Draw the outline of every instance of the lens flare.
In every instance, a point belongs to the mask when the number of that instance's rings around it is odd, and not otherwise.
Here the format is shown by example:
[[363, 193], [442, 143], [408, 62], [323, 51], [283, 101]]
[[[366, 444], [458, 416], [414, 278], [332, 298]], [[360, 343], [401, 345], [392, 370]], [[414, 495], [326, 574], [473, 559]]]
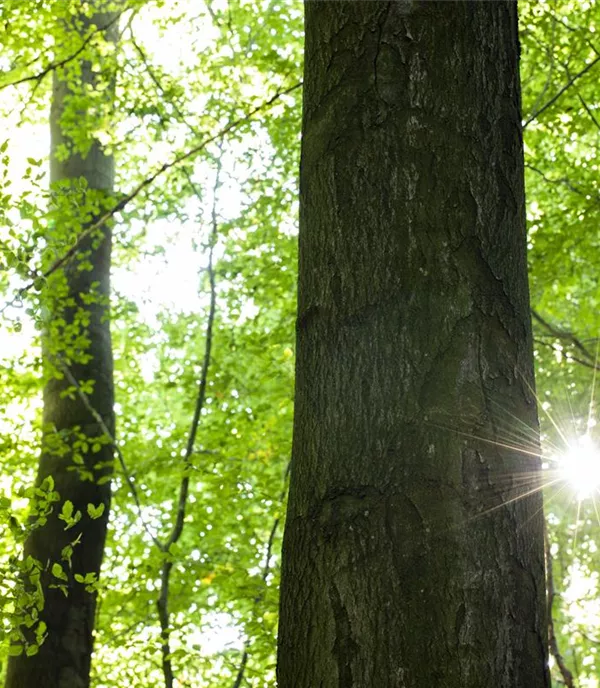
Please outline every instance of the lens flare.
[[589, 497], [600, 488], [600, 450], [588, 433], [569, 443], [567, 451], [557, 459], [563, 479], [572, 486], [580, 500]]

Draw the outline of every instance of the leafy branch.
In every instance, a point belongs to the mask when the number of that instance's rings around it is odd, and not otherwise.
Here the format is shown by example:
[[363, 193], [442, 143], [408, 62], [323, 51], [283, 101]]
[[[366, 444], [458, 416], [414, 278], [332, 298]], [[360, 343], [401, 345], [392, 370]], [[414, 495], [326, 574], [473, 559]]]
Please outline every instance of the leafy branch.
[[32, 81], [41, 82], [46, 75], [63, 66], [77, 59], [86, 48], [93, 38], [99, 33], [105, 32], [119, 20], [124, 10], [115, 14], [113, 18], [101, 27], [96, 27], [82, 42], [76, 51], [72, 53], [63, 59], [48, 63], [40, 72], [32, 75], [4, 83], [0, 85], [0, 90]]
[[149, 536], [154, 544], [161, 550], [163, 545], [152, 531], [144, 518], [142, 507], [137, 488], [129, 470], [122, 451], [115, 438], [110, 431], [101, 415], [91, 403], [87, 394], [82, 388], [79, 382], [75, 377], [67, 364], [61, 360], [55, 361], [69, 383], [74, 388], [77, 395], [86, 409], [94, 419], [113, 447], [118, 458], [121, 469], [133, 498], [141, 525]]
[[164, 163], [129, 192], [123, 195], [119, 201], [85, 229], [70, 248], [45, 271], [31, 271], [33, 279], [17, 291], [16, 295], [0, 309], [0, 314], [19, 301], [38, 284], [40, 279], [46, 279], [71, 260], [77, 253], [83, 241], [123, 209], [145, 189], [150, 186], [161, 176], [170, 169], [195, 156], [213, 142], [221, 140], [230, 132], [250, 120], [259, 113], [269, 108], [283, 96], [288, 94], [301, 87], [303, 82], [297, 82], [291, 86], [278, 91], [271, 97], [242, 116], [230, 122], [216, 133], [207, 137], [198, 144], [187, 151], [176, 156], [170, 161]]

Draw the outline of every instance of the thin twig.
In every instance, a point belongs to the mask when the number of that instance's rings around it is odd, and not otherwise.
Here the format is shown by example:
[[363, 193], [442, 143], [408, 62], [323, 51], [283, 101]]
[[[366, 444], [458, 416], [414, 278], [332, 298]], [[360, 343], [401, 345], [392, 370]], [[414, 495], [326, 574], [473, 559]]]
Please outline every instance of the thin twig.
[[554, 600], [556, 596], [554, 585], [552, 566], [552, 558], [548, 533], [547, 525], [544, 523], [544, 543], [546, 566], [547, 600], [548, 630], [548, 641], [550, 651], [555, 660], [561, 674], [564, 683], [567, 688], [577, 688], [573, 676], [566, 664], [559, 648], [554, 626], [553, 611]]
[[600, 131], [600, 122], [596, 118], [594, 114], [589, 106], [583, 97], [578, 89], [576, 89], [576, 93], [580, 102], [593, 122], [596, 128]]
[[[556, 40], [555, 39], [555, 25], [552, 25], [552, 31], [551, 35], [552, 45], [548, 47], [544, 46], [542, 48], [546, 53], [546, 57], [549, 63], [549, 68], [545, 84], [542, 90], [538, 95], [532, 108], [534, 112], [536, 111], [540, 102], [544, 99], [552, 81], [552, 79], [554, 72], [554, 49]], [[540, 66], [536, 64], [535, 71], [537, 72]]]
[[170, 554], [171, 547], [179, 541], [183, 531], [188, 500], [190, 475], [192, 467], [192, 457], [202, 410], [205, 402], [209, 368], [211, 359], [213, 328], [216, 310], [216, 289], [214, 265], [214, 250], [218, 233], [218, 225], [216, 205], [220, 182], [221, 162], [219, 157], [213, 193], [212, 228], [209, 244], [208, 263], [207, 272], [209, 276], [210, 292], [210, 303], [206, 331], [205, 348], [196, 403], [183, 462], [183, 474], [180, 484], [175, 521], [168, 537], [162, 546], [165, 556], [161, 569], [161, 583], [157, 606], [161, 631], [161, 640], [162, 666], [165, 683], [165, 688], [173, 688], [174, 676], [171, 659], [170, 636], [170, 613], [168, 607], [170, 576], [173, 564]]
[[72, 246], [67, 250], [65, 254], [44, 271], [36, 272], [34, 278], [17, 292], [14, 298], [3, 306], [0, 310], [0, 315], [9, 307], [23, 298], [37, 283], [40, 278], [46, 279], [72, 259], [79, 249], [82, 242], [124, 208], [146, 188], [151, 185], [165, 172], [198, 154], [210, 144], [221, 139], [227, 134], [252, 118], [260, 112], [268, 108], [283, 96], [288, 94], [301, 87], [303, 82], [297, 82], [292, 86], [276, 92], [273, 96], [251, 110], [243, 116], [232, 121], [216, 133], [208, 137], [186, 152], [174, 157], [171, 161], [166, 162], [124, 196], [111, 208], [103, 214], [83, 231]]
[[[165, 96], [166, 92], [160, 80], [156, 74], [145, 53], [135, 39], [133, 32], [130, 27], [130, 39], [135, 49], [138, 53], [149, 76], [159, 91], [161, 96]], [[169, 102], [172, 106], [174, 111], [178, 116], [181, 122], [184, 123], [193, 134], [198, 135], [196, 129], [189, 124], [185, 115], [174, 100], [170, 99]]]
[[600, 196], [597, 196], [596, 198], [575, 186], [572, 183], [568, 178], [562, 178], [554, 179], [547, 177], [543, 171], [529, 163], [525, 163], [525, 168], [534, 172], [543, 178], [546, 183], [553, 184], [558, 184], [563, 185], [573, 192], [583, 197], [587, 200], [592, 200], [596, 203], [600, 202]]
[[539, 116], [554, 104], [577, 80], [593, 68], [600, 60], [600, 56], [598, 56], [570, 79], [554, 96], [528, 118], [523, 124], [523, 129], [527, 128], [530, 123], [539, 118]]
[[[265, 563], [261, 577], [265, 588], [271, 568], [272, 552], [276, 534], [282, 519], [281, 515], [277, 515], [274, 520], [268, 537], [265, 558]], [[243, 648], [242, 656], [234, 684], [231, 688], [240, 688], [246, 669], [249, 657], [249, 648], [247, 642]], [[281, 492], [279, 496], [279, 503], [282, 508], [287, 494], [287, 486], [291, 465], [289, 461], [284, 476], [284, 484]], [[254, 609], [258, 606], [264, 597], [264, 588], [254, 599]]]
[[552, 335], [559, 339], [566, 340], [568, 341], [588, 359], [592, 362], [595, 362], [596, 358], [585, 346], [578, 337], [576, 337], [573, 333], [559, 329], [554, 326], [542, 317], [535, 309], [531, 309], [532, 317], [539, 323]]
[[[590, 369], [600, 371], [600, 366], [594, 363], [589, 362], [573, 355], [569, 351], [565, 356], [569, 362], [574, 362], [579, 364]], [[557, 350], [555, 346], [551, 342], [547, 342], [542, 340], [538, 338], [534, 338], [534, 342], [540, 345], [551, 349], [556, 352]]]
[[[157, 108], [159, 108], [164, 100], [168, 100], [172, 106], [174, 111], [178, 116], [180, 120], [190, 131], [195, 136], [199, 138], [200, 135], [196, 128], [191, 125], [186, 116], [173, 99], [169, 99], [165, 89], [150, 63], [145, 53], [136, 41], [133, 32], [130, 26], [130, 38], [133, 45], [140, 57], [148, 74], [158, 91], [161, 98], [157, 103]], [[200, 202], [202, 200], [200, 191], [192, 179], [188, 171], [184, 167], [183, 173], [187, 180], [189, 185]], [[165, 117], [159, 114], [163, 129], [165, 124]]]
[[548, 11], [548, 13], [554, 20], [559, 23], [569, 31], [576, 33], [583, 33], [583, 40], [591, 49], [596, 55], [600, 56], [600, 51], [588, 37], [589, 31], [589, 27], [573, 26], [569, 25], [565, 20], [557, 16], [552, 12]]

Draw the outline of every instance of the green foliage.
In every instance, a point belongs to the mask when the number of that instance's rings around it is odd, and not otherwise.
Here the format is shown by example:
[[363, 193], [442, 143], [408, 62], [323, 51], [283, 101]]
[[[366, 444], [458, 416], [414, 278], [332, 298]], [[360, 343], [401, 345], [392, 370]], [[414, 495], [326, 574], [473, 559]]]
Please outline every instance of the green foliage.
[[[523, 111], [525, 123], [526, 169], [532, 305], [541, 319], [534, 319], [538, 393], [549, 483], [557, 477], [553, 456], [565, 452], [565, 445], [588, 430], [597, 442], [600, 438], [587, 420], [597, 418], [593, 368], [597, 363], [599, 323], [600, 197], [597, 162], [600, 127], [597, 87], [600, 47], [594, 36], [600, 24], [599, 8], [593, 3], [568, 2], [564, 3], [521, 3]], [[600, 523], [596, 506], [597, 492], [579, 504], [573, 489], [560, 480], [546, 489], [546, 509], [555, 595], [553, 607], [554, 629], [562, 656], [580, 686], [596, 686], [600, 668], [596, 657], [598, 632], [597, 609], [599, 560], [596, 554]], [[563, 680], [555, 658], [552, 673], [559, 686]]]
[[[269, 685], [273, 680], [279, 551], [292, 418], [297, 144], [299, 137], [299, 89], [264, 106], [275, 95], [301, 81], [301, 6], [237, 2], [218, 8], [179, 1], [164, 11], [159, 3], [135, 3], [121, 16], [119, 51], [112, 53], [91, 25], [83, 36], [90, 39], [76, 59], [69, 59], [82, 45], [65, 35], [61, 22], [76, 4], [64, 3], [58, 16], [43, 12], [31, 33], [20, 30], [33, 20], [25, 5], [9, 4], [3, 9], [14, 30], [2, 51], [9, 65], [0, 84], [14, 82], [67, 59], [55, 72], [74, 91], [61, 118], [62, 129], [75, 143], [60, 150], [59, 157], [85, 156], [93, 139], [114, 152], [123, 196], [141, 187], [114, 216], [112, 324], [117, 395], [119, 451], [124, 461], [114, 476], [110, 529], [101, 581], [77, 573], [74, 581], [99, 592], [94, 685], [160, 684], [160, 628], [156, 610], [164, 555], [149, 535], [164, 543], [174, 523], [180, 479], [189, 477], [190, 489], [182, 535], [166, 556], [173, 565], [169, 591], [172, 661], [180, 683], [220, 685], [236, 674], [246, 646], [250, 657], [244, 674], [251, 685]], [[79, 181], [46, 187], [44, 149], [27, 152], [28, 161], [20, 162], [19, 132], [45, 123], [48, 113], [39, 107], [47, 95], [52, 72], [5, 90], [7, 112], [16, 98], [32, 98], [20, 127], [2, 152], [6, 180], [21, 175], [18, 189], [8, 184], [1, 207], [11, 231], [2, 244], [4, 298], [9, 302], [16, 289], [32, 284], [5, 312], [2, 327], [12, 329], [11, 349], [3, 373], [4, 389], [31, 427], [29, 435], [7, 413], [1, 459], [12, 477], [6, 487], [7, 509], [15, 509], [23, 534], [8, 534], [0, 556], [16, 558], [34, 513], [40, 522], [47, 508], [56, 508], [67, 532], [84, 517], [101, 518], [106, 505], [88, 504], [84, 515], [67, 500], [14, 502], [18, 485], [31, 482], [42, 429], [45, 453], [68, 459], [81, 478], [93, 478], [83, 458], [111, 440], [105, 436], [90, 438], [83, 427], [61, 432], [41, 424], [38, 395], [45, 379], [62, 380], [61, 397], [77, 404], [93, 396], [95, 380], [66, 380], [66, 371], [89, 357], [89, 308], [103, 298], [93, 288], [73, 301], [62, 269], [52, 269], [92, 221], [121, 200], [105, 198]], [[212, 241], [215, 253], [216, 311], [206, 397], [190, 462], [183, 463], [205, 351], [210, 287], [206, 259]], [[63, 550], [63, 560], [49, 563], [54, 586], [66, 593], [74, 542]], [[5, 652], [36, 647], [17, 633], [24, 611], [3, 625], [14, 642]], [[82, 59], [88, 59], [101, 85], [92, 93], [80, 88]], [[162, 165], [195, 148], [199, 152], [166, 171], [154, 185], [145, 182]], [[102, 87], [118, 74], [115, 115]], [[68, 269], [90, 270], [85, 252], [77, 251]], [[41, 38], [55, 46], [53, 57], [38, 54], [35, 44]], [[174, 55], [165, 60], [164, 41], [170, 41]], [[224, 169], [217, 189], [214, 182], [217, 163]], [[8, 586], [13, 589], [21, 573], [14, 568]], [[42, 369], [39, 333], [45, 332]], [[226, 128], [227, 134], [203, 144]]]
[[[110, 527], [102, 576], [76, 574], [75, 582], [99, 593], [93, 686], [162, 685], [160, 626], [156, 607], [164, 561], [172, 563], [169, 592], [172, 666], [181, 685], [232, 686], [247, 649], [246, 686], [273, 686], [279, 559], [292, 422], [298, 148], [300, 128], [300, 88], [270, 100], [301, 81], [302, 7], [297, 1], [132, 2], [120, 10], [118, 50], [113, 50], [89, 20], [80, 37], [65, 31], [65, 20], [93, 10], [89, 3], [7, 0], [1, 5], [0, 110], [11, 136], [0, 146], [0, 325], [0, 385], [5, 399], [0, 411], [0, 660], [22, 651], [34, 655], [48, 630], [39, 621], [41, 563], [21, 556], [24, 538], [56, 509], [67, 532], [83, 518], [102, 518], [106, 504], [88, 504], [84, 514], [62, 498], [50, 480], [31, 488], [43, 435], [45, 452], [68, 459], [80, 477], [94, 479], [84, 457], [113, 442], [106, 434], [90, 437], [83, 427], [63, 434], [42, 424], [40, 394], [47, 379], [63, 380], [62, 396], [76, 404], [93, 397], [95, 380], [66, 381], [64, 372], [89, 357], [89, 308], [106, 303], [96, 283], [76, 301], [69, 296], [63, 268], [53, 270], [93, 219], [108, 213], [114, 225], [111, 318], [117, 399], [119, 463], [114, 476]], [[600, 250], [597, 151], [600, 132], [595, 38], [599, 9], [591, 3], [520, 3], [529, 236], [532, 303], [547, 325], [535, 320], [538, 396], [552, 418], [561, 420], [561, 399], [575, 425], [585, 423], [598, 333]], [[597, 622], [598, 518], [589, 499], [578, 511], [567, 491], [549, 487], [548, 519], [556, 593], [554, 626], [564, 658], [583, 686], [597, 686]], [[59, 157], [85, 156], [95, 140], [116, 156], [118, 195], [109, 198], [77, 180], [47, 187], [48, 107], [53, 71], [73, 89], [60, 123], [74, 144], [62, 146]], [[213, 245], [216, 300], [211, 358], [197, 438], [188, 461], [184, 461], [205, 353], [211, 286], [207, 249]], [[155, 542], [166, 542], [175, 520], [182, 477], [190, 479], [182, 536], [165, 554]], [[76, 538], [49, 567], [55, 585], [65, 593]], [[68, 269], [87, 271], [93, 268], [86, 251], [76, 251]], [[551, 422], [542, 417], [546, 445], [563, 443]], [[82, 86], [81, 69], [93, 70], [95, 89]], [[113, 110], [108, 86], [116, 79], [116, 102]], [[92, 241], [102, 241], [101, 232], [91, 232]], [[40, 333], [45, 332], [43, 366]]]

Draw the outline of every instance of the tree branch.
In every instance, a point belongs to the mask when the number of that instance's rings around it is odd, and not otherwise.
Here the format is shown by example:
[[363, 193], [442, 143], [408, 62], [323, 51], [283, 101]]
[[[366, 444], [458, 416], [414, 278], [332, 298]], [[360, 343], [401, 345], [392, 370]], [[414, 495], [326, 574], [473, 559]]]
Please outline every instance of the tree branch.
[[[567, 358], [568, 361], [572, 361], [579, 364], [594, 370], [600, 371], [600, 366], [582, 359], [571, 354], [569, 354]], [[556, 351], [555, 347], [552, 343], [544, 341], [535, 337], [533, 341], [542, 346], [544, 346], [553, 350]]]
[[161, 570], [161, 585], [157, 606], [161, 631], [162, 642], [161, 646], [163, 674], [166, 688], [173, 688], [174, 676], [171, 659], [170, 636], [170, 613], [168, 607], [170, 576], [173, 564], [170, 551], [172, 546], [177, 543], [182, 535], [189, 493], [190, 472], [192, 468], [191, 459], [194, 449], [201, 413], [205, 403], [208, 374], [211, 358], [213, 328], [216, 310], [216, 289], [214, 265], [213, 266], [214, 250], [218, 233], [218, 224], [216, 207], [218, 189], [220, 184], [221, 161], [219, 157], [213, 191], [212, 228], [209, 243], [208, 266], [207, 270], [210, 284], [210, 301], [206, 332], [205, 349], [195, 407], [183, 462], [183, 474], [180, 484], [175, 521], [169, 536], [162, 546], [165, 557]]
[[539, 323], [552, 335], [558, 339], [565, 340], [569, 342], [587, 358], [591, 363], [592, 367], [595, 367], [596, 358], [581, 341], [581, 340], [572, 333], [555, 327], [542, 317], [535, 309], [531, 309], [532, 317]]
[[0, 315], [9, 307], [24, 297], [35, 285], [40, 278], [46, 279], [72, 259], [79, 249], [83, 241], [114, 216], [121, 211], [146, 188], [151, 185], [165, 172], [191, 158], [206, 148], [209, 144], [222, 139], [227, 134], [252, 118], [261, 111], [267, 109], [283, 96], [288, 94], [301, 87], [303, 82], [298, 82], [291, 86], [276, 92], [273, 96], [256, 107], [243, 116], [232, 121], [216, 133], [208, 137], [186, 152], [175, 156], [171, 161], [166, 162], [124, 196], [111, 208], [103, 214], [83, 232], [65, 254], [44, 271], [32, 273], [35, 277], [17, 292], [14, 298], [5, 304], [0, 311]]
[[587, 65], [579, 72], [572, 77], [554, 96], [530, 116], [524, 123], [522, 127], [524, 131], [530, 123], [539, 118], [539, 116], [554, 104], [577, 80], [593, 68], [600, 60], [600, 56], [597, 56], [594, 60]]
[[591, 199], [596, 203], [600, 203], [600, 195], [594, 198], [589, 194], [573, 185], [571, 181], [567, 178], [554, 179], [547, 177], [543, 171], [529, 163], [525, 163], [525, 168], [534, 172], [543, 178], [546, 183], [553, 184], [560, 184], [566, 186], [571, 191], [583, 197], [587, 200]]
[[[272, 551], [276, 534], [281, 522], [281, 517], [279, 514], [274, 520], [269, 534], [265, 556], [265, 565], [263, 569], [262, 578], [263, 583], [266, 587], [268, 577], [271, 569]], [[246, 669], [249, 656], [249, 649], [247, 643], [243, 647], [242, 656], [234, 684], [231, 688], [240, 688]], [[282, 508], [284, 503], [287, 492], [287, 486], [291, 465], [289, 461], [284, 476], [284, 485], [279, 497], [279, 502]], [[264, 589], [254, 599], [254, 607], [258, 606], [264, 597]]]

